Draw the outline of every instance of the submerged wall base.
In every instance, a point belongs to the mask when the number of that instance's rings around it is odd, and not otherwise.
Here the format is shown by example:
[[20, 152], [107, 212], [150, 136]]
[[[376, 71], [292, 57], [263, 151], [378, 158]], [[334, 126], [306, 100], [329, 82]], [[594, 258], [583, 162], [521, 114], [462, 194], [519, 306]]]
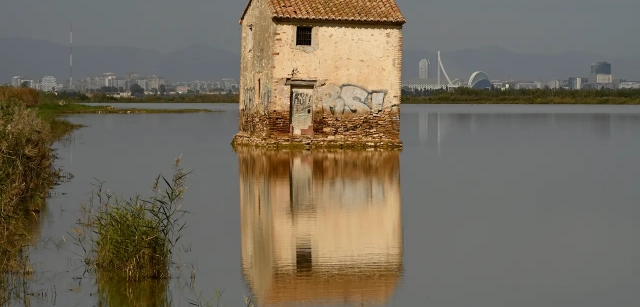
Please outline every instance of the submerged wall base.
[[269, 148], [272, 149], [285, 149], [296, 148], [305, 149], [324, 148], [329, 149], [333, 148], [340, 149], [392, 149], [401, 150], [403, 146], [402, 142], [398, 140], [394, 141], [388, 140], [356, 138], [334, 137], [330, 137], [322, 138], [318, 137], [286, 135], [265, 137], [251, 136], [243, 132], [236, 134], [232, 142], [232, 146]]

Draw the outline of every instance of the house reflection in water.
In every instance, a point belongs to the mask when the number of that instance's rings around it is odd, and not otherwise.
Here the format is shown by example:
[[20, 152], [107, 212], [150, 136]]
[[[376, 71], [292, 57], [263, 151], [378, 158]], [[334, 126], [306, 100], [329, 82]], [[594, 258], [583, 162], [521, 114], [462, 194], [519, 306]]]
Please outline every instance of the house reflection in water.
[[402, 274], [402, 240], [399, 151], [354, 152], [253, 151], [242, 149], [236, 152], [239, 157], [242, 247], [242, 271], [259, 306], [275, 306], [315, 304], [331, 304], [384, 305], [394, 293]]

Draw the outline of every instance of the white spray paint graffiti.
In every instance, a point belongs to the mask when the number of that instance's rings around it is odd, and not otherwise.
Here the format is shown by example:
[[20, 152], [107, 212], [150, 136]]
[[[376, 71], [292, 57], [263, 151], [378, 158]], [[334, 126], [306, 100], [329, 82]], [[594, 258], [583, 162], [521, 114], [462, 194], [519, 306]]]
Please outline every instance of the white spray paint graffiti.
[[319, 89], [320, 96], [322, 100], [325, 112], [330, 113], [338, 117], [351, 114], [356, 115], [363, 115], [381, 111], [384, 105], [386, 91], [368, 91], [361, 87], [354, 85], [343, 85], [341, 86], [330, 84]]
[[292, 133], [295, 135], [310, 134], [313, 126], [312, 117], [312, 89], [294, 89], [292, 92], [291, 121]]

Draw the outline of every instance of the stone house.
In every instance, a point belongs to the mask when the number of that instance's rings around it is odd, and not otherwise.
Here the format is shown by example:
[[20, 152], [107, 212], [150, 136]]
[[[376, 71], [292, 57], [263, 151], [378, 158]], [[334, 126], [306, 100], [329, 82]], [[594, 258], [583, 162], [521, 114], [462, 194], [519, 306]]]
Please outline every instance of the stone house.
[[303, 144], [313, 147], [333, 146], [350, 147], [402, 147], [399, 137], [402, 57], [402, 30], [405, 20], [394, 0], [250, 0], [240, 20], [242, 30], [239, 123], [239, 131], [234, 140], [234, 144], [244, 144], [280, 146]]

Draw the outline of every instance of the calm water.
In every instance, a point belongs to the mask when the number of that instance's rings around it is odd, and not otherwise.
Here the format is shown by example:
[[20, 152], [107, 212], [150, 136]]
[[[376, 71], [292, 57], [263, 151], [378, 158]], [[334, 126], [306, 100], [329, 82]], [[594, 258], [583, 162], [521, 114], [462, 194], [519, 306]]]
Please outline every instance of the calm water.
[[[174, 306], [186, 306], [194, 291], [212, 299], [216, 288], [224, 289], [222, 300], [226, 306], [243, 306], [245, 295], [253, 297], [260, 306], [637, 306], [640, 301], [640, 210], [638, 180], [640, 173], [640, 107], [528, 106], [403, 106], [401, 136], [406, 148], [401, 152], [336, 153], [233, 151], [229, 144], [237, 129], [237, 105], [168, 105], [223, 110], [227, 112], [203, 114], [77, 115], [67, 119], [89, 126], [75, 133], [73, 142], [59, 143], [60, 166], [76, 177], [55, 189], [56, 194], [42, 214], [42, 243], [30, 256], [39, 271], [30, 290], [57, 294], [29, 300], [35, 306], [158, 306], [168, 301]], [[80, 215], [80, 204], [88, 199], [95, 177], [121, 196], [148, 195], [157, 173], [170, 174], [170, 164], [181, 154], [185, 168], [195, 170], [187, 182], [185, 205], [190, 212], [184, 238], [191, 250], [184, 257], [183, 277], [166, 283], [129, 284], [85, 274], [79, 251], [68, 235]], [[191, 269], [196, 271], [194, 290], [189, 287]]]

